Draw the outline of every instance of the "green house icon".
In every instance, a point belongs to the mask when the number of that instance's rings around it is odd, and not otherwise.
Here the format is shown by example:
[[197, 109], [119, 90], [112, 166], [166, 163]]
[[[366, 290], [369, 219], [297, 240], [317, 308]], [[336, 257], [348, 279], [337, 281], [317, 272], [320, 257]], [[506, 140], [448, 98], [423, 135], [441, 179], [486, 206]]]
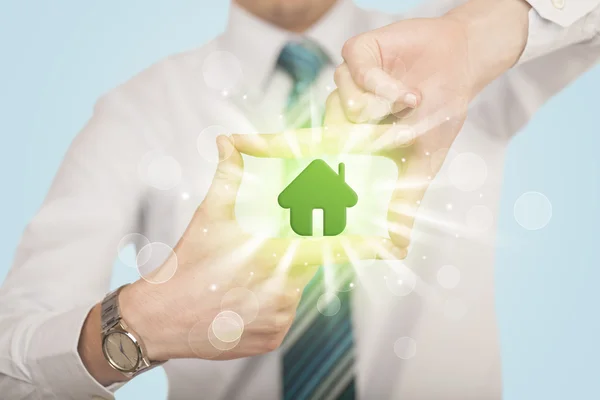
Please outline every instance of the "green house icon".
[[313, 210], [318, 209], [323, 210], [323, 235], [328, 236], [334, 236], [342, 233], [346, 226], [346, 209], [352, 207], [357, 204], [358, 198], [357, 194], [345, 181], [345, 167], [343, 163], [339, 163], [337, 174], [325, 161], [319, 159], [311, 162], [280, 194], [278, 198], [279, 205], [286, 209], [290, 209], [290, 224], [293, 231], [302, 236], [313, 236]]

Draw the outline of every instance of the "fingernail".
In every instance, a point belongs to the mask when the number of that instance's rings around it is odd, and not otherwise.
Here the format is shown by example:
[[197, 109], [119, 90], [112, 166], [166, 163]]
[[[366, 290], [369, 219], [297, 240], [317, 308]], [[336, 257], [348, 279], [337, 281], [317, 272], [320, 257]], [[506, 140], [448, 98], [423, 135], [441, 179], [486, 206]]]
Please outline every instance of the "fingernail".
[[405, 259], [407, 255], [407, 253], [406, 248], [401, 248], [395, 247], [393, 251], [393, 254], [396, 258], [401, 259]]
[[417, 105], [417, 96], [413, 93], [407, 93], [404, 97], [403, 102], [410, 107], [415, 108]]

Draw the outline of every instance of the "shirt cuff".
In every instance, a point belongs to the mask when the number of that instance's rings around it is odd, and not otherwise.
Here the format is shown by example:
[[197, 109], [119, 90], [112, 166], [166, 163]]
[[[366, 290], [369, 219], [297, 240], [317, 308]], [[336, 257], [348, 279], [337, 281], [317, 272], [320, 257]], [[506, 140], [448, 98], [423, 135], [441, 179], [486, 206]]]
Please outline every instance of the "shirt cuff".
[[[529, 30], [527, 43], [517, 65], [567, 47], [588, 41], [599, 35], [600, 29], [600, 0], [527, 0], [533, 6], [529, 13]], [[552, 4], [563, 4], [562, 10]]]
[[31, 367], [33, 381], [40, 385], [40, 388], [52, 398], [77, 400], [86, 399], [103, 399], [110, 400], [114, 399], [113, 391], [122, 385], [112, 385], [110, 390], [97, 382], [89, 373], [83, 364], [78, 352], [78, 343], [82, 327], [87, 316], [94, 304], [89, 304], [52, 317], [41, 324], [33, 333], [28, 353], [28, 363]]
[[526, 0], [536, 12], [543, 18], [557, 24], [562, 27], [568, 27], [588, 14], [600, 5], [600, 0]]

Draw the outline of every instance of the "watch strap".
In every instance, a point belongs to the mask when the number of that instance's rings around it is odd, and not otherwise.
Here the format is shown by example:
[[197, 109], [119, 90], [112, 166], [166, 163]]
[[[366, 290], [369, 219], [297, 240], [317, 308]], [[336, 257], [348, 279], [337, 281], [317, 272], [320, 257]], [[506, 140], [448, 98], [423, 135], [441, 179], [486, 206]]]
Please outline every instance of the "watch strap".
[[129, 377], [133, 377], [140, 373], [157, 366], [162, 365], [165, 361], [150, 361], [144, 353], [144, 348], [143, 344], [137, 335], [128, 328], [122, 319], [118, 300], [120, 291], [129, 284], [126, 284], [118, 288], [107, 294], [101, 304], [101, 329], [103, 337], [113, 330], [118, 330], [127, 332], [135, 337], [140, 353], [140, 360], [136, 371], [128, 373], [121, 371], [123, 374]]
[[124, 285], [120, 287], [107, 294], [101, 304], [101, 324], [102, 334], [106, 334], [108, 330], [118, 324], [121, 318], [119, 305], [118, 302], [118, 296], [121, 290], [128, 285]]

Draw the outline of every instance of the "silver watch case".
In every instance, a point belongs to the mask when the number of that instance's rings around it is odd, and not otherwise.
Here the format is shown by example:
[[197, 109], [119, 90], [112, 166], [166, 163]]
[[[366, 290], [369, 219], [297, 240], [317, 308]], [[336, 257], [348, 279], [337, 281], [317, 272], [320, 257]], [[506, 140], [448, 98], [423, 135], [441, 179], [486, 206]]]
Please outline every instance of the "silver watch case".
[[[162, 364], [158, 362], [154, 363], [149, 360], [146, 355], [145, 348], [142, 342], [132, 330], [127, 325], [121, 316], [118, 298], [119, 292], [127, 285], [123, 285], [106, 296], [101, 305], [102, 350], [105, 358], [111, 367], [129, 377], [133, 376], [155, 366]], [[118, 365], [114, 361], [107, 352], [105, 344], [111, 334], [116, 332], [122, 333], [127, 336], [134, 344], [137, 350], [138, 354], [137, 364], [130, 369], [125, 369]]]

